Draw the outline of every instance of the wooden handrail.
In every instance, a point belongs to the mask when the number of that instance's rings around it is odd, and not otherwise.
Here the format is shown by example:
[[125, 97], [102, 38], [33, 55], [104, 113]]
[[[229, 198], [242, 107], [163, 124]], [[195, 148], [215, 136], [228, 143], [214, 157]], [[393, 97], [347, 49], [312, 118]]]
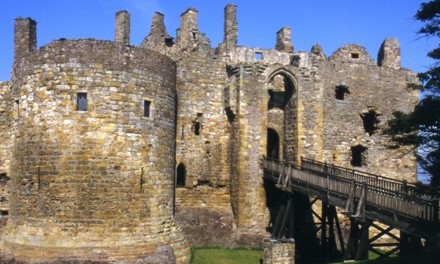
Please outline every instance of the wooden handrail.
[[[368, 207], [372, 206], [385, 211], [397, 213], [418, 221], [422, 220], [428, 222], [433, 223], [437, 229], [439, 220], [439, 201], [438, 196], [426, 195], [422, 195], [414, 190], [415, 185], [406, 182], [388, 178], [381, 176], [353, 170], [307, 159], [302, 159], [300, 166], [289, 162], [266, 158], [263, 161], [263, 167], [275, 180], [285, 183], [289, 177], [290, 189], [294, 189], [296, 184], [320, 190], [328, 196], [330, 193], [344, 196], [348, 200], [350, 196], [354, 194], [353, 199], [359, 200], [363, 189], [368, 190], [368, 195], [365, 202]], [[284, 183], [283, 188], [287, 188]]]

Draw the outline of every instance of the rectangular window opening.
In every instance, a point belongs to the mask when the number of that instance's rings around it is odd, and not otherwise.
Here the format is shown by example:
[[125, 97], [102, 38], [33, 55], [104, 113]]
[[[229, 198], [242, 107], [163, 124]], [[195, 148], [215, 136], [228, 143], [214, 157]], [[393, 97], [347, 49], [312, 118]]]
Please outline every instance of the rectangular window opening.
[[359, 59], [359, 53], [351, 53], [351, 58], [355, 59]]
[[144, 117], [150, 117], [151, 115], [151, 101], [147, 100], [144, 100]]
[[82, 93], [77, 93], [77, 111], [87, 111], [87, 93], [86, 93], [80, 92]]
[[260, 52], [255, 52], [255, 58], [257, 61], [261, 61], [263, 58], [263, 54]]

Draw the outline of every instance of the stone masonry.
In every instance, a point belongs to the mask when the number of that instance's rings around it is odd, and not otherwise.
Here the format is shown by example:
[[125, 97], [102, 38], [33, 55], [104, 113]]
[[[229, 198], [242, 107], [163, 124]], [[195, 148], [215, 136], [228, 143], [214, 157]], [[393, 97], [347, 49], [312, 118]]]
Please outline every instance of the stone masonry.
[[304, 157], [415, 182], [416, 158], [409, 149], [394, 146], [381, 132], [394, 111], [411, 112], [419, 96], [409, 85], [418, 82], [415, 74], [400, 66], [400, 48], [397, 38], [386, 39], [379, 49], [377, 63], [360, 44], [347, 44], [327, 57], [318, 43], [308, 52], [294, 50], [290, 27], [285, 27], [276, 32], [274, 49], [266, 49], [238, 46], [237, 6], [227, 5], [225, 9], [224, 41], [213, 48], [208, 38], [198, 30], [197, 9], [190, 8], [182, 14], [175, 38], [168, 34], [162, 13], [155, 13], [149, 33], [138, 47], [130, 45], [130, 15], [126, 10], [116, 13], [115, 41], [59, 39], [40, 48], [36, 47], [36, 21], [18, 18], [15, 25], [15, 58], [11, 80], [0, 84], [0, 173], [10, 184], [2, 189], [3, 212], [9, 211], [9, 219], [1, 237], [1, 250], [4, 255], [30, 262], [45, 260], [87, 260], [112, 262], [157, 259], [186, 264], [189, 260], [189, 246], [262, 247], [270, 217], [262, 175], [261, 161], [264, 156], [298, 162]]

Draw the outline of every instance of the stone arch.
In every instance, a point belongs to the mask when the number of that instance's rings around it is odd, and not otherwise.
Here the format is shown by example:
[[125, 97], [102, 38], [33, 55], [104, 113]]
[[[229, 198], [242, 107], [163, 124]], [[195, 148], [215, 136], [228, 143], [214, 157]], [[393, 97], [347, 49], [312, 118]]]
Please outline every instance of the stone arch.
[[179, 163], [176, 169], [176, 187], [185, 187], [186, 181], [186, 168], [184, 164], [183, 163]]
[[286, 68], [280, 68], [273, 71], [269, 76], [267, 80], [268, 88], [268, 124], [267, 128], [272, 128], [279, 132], [281, 154], [279, 152], [279, 157], [292, 162], [297, 162], [298, 158], [297, 114], [298, 82], [294, 74]]

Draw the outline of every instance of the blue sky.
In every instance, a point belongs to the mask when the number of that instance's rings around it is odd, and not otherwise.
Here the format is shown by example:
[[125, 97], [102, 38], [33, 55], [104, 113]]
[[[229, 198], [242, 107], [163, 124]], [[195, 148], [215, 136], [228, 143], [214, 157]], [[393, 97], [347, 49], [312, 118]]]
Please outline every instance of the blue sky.
[[37, 34], [38, 48], [60, 38], [92, 38], [110, 40], [114, 39], [114, 14], [121, 9], [131, 12], [131, 44], [138, 45], [150, 30], [151, 19], [155, 11], [165, 14], [165, 22], [170, 35], [175, 36], [175, 30], [179, 27], [180, 15], [190, 7], [197, 8], [199, 15], [199, 30], [207, 35], [214, 48], [223, 40], [223, 8], [228, 3], [237, 4], [238, 13], [238, 44], [251, 47], [270, 48], [275, 46], [275, 33], [284, 26], [292, 28], [292, 38], [295, 50], [310, 51], [313, 44], [319, 43], [328, 57], [343, 44], [356, 43], [365, 47], [375, 60], [381, 43], [387, 37], [398, 37], [401, 46], [402, 66], [417, 72], [423, 71], [433, 62], [426, 58], [427, 51], [438, 45], [435, 39], [420, 38], [416, 33], [422, 24], [413, 18], [423, 0], [279, 0], [275, 1], [259, 0], [142, 0], [0, 0], [0, 9], [2, 13], [0, 20], [0, 80], [9, 80], [13, 55], [13, 27], [15, 17], [31, 17], [37, 21]]

